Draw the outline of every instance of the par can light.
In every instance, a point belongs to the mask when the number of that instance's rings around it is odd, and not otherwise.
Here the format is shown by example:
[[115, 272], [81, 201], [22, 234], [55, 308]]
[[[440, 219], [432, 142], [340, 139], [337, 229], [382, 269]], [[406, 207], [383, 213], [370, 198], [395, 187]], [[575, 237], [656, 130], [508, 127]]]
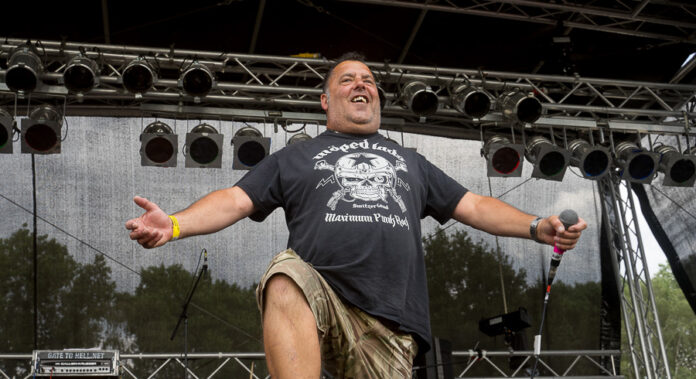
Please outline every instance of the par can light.
[[562, 181], [570, 159], [570, 152], [557, 146], [543, 136], [536, 136], [527, 141], [526, 157], [530, 162], [534, 164], [534, 169], [531, 176], [533, 177], [556, 181]]
[[623, 141], [615, 146], [615, 151], [616, 155], [615, 164], [619, 171], [619, 176], [631, 182], [640, 183], [651, 183], [656, 173], [659, 162], [659, 155], [655, 153], [640, 148], [634, 143], [627, 141]]
[[22, 130], [22, 137], [21, 152], [33, 154], [55, 154], [60, 153], [61, 141], [60, 141], [62, 121], [62, 116], [55, 108], [49, 105], [42, 105], [35, 108], [30, 112], [29, 117], [21, 120]]
[[682, 155], [674, 146], [661, 145], [653, 150], [660, 155], [660, 159], [658, 167], [659, 171], [664, 173], [663, 185], [668, 186], [691, 187], [696, 180], [696, 157], [692, 155], [688, 155], [686, 150]]
[[303, 132], [302, 132], [294, 134], [292, 137], [289, 138], [287, 142], [287, 146], [288, 146], [292, 144], [310, 140], [313, 138], [307, 134]]
[[140, 153], [142, 166], [176, 167], [177, 140], [177, 136], [169, 126], [164, 123], [159, 121], [155, 121], [147, 126], [140, 135], [141, 145]]
[[524, 149], [524, 146], [520, 144], [512, 144], [507, 137], [497, 135], [487, 139], [481, 152], [487, 161], [487, 175], [490, 177], [520, 177], [522, 173]]
[[575, 167], [578, 167], [585, 178], [593, 180], [598, 180], [610, 172], [611, 155], [607, 148], [602, 146], [592, 145], [587, 141], [581, 139], [577, 139], [570, 142], [568, 146], [571, 153], [570, 164]]
[[223, 135], [219, 133], [213, 126], [203, 123], [191, 129], [191, 132], [186, 134], [186, 149], [187, 153], [186, 158], [185, 167], [214, 168], [221, 168], [222, 154]]
[[248, 170], [252, 168], [262, 161], [265, 157], [269, 155], [270, 147], [270, 138], [264, 138], [258, 130], [252, 127], [245, 127], [236, 132], [231, 142], [234, 148], [234, 152], [233, 169]]
[[419, 81], [414, 81], [407, 84], [403, 89], [403, 93], [409, 109], [415, 114], [419, 116], [427, 116], [436, 113], [438, 109], [438, 97], [431, 87], [423, 82]]
[[70, 93], [82, 94], [87, 93], [99, 84], [99, 74], [100, 72], [98, 64], [93, 60], [84, 56], [78, 55], [71, 59], [64, 70], [63, 77], [63, 83]]
[[11, 53], [8, 60], [8, 68], [5, 75], [5, 83], [10, 90], [24, 94], [28, 94], [36, 89], [40, 81], [40, 77], [43, 71], [43, 66], [40, 58], [38, 52], [35, 47], [29, 44], [25, 44], [17, 47]]
[[498, 99], [500, 111], [502, 112], [505, 117], [511, 120], [530, 124], [536, 122], [540, 117], [542, 113], [542, 106], [539, 100], [534, 97], [533, 95], [517, 91], [512, 91], [502, 96]]
[[124, 87], [128, 92], [138, 95], [143, 93], [150, 89], [156, 81], [157, 76], [155, 71], [151, 64], [142, 57], [139, 57], [130, 62], [123, 71], [122, 75], [122, 79]]
[[13, 134], [14, 119], [11, 114], [4, 109], [0, 107], [0, 154], [11, 154], [13, 150], [12, 138]]
[[215, 82], [214, 76], [211, 70], [206, 66], [198, 62], [194, 62], [185, 70], [184, 70], [179, 79], [178, 84], [184, 91], [187, 94], [194, 97], [202, 97], [208, 94], [214, 86]]
[[479, 119], [487, 115], [490, 110], [491, 104], [491, 100], [485, 92], [477, 88], [469, 86], [468, 84], [462, 84], [453, 90], [451, 96], [452, 106], [460, 112], [467, 116], [475, 119]]

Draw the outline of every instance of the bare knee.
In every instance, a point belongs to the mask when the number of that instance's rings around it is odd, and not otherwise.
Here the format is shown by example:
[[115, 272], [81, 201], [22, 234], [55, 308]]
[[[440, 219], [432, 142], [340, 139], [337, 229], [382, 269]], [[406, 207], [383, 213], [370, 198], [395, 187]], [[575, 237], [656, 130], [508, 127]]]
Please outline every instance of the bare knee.
[[276, 310], [285, 311], [290, 311], [298, 307], [303, 308], [309, 306], [303, 292], [297, 284], [289, 277], [283, 274], [276, 274], [267, 281], [264, 288], [264, 309], [271, 307]]

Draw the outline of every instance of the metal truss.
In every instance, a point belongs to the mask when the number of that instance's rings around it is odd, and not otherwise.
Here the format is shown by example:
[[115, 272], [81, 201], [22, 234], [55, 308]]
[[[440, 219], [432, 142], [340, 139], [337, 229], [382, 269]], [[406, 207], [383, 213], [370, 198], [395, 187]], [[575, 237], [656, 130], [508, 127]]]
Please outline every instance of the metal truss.
[[664, 344], [640, 230], [638, 223], [638, 217], [630, 185], [627, 181], [620, 181], [614, 173], [599, 181], [598, 185], [602, 200], [603, 220], [609, 240], [611, 258], [621, 300], [621, 307], [633, 372], [635, 378], [671, 378]]
[[418, 9], [496, 18], [550, 25], [561, 25], [566, 28], [574, 28], [675, 42], [696, 44], [696, 4], [691, 3], [665, 0], [641, 0], [567, 1], [513, 0], [343, 0], [342, 1]]
[[[539, 362], [555, 377], [588, 378], [624, 378], [616, 373], [619, 363], [620, 351], [614, 350], [595, 351], [591, 350], [579, 350], [577, 351], [546, 351], [541, 353], [542, 358]], [[496, 351], [471, 350], [452, 352], [453, 360], [467, 358], [466, 368], [459, 374], [457, 378], [471, 378], [467, 374], [472, 368], [483, 364], [496, 370], [503, 377], [520, 377], [525, 376], [520, 371], [534, 356], [533, 351]], [[196, 379], [202, 378], [211, 379], [216, 378], [219, 371], [230, 362], [237, 364], [250, 374], [250, 378], [261, 379], [254, 371], [251, 363], [242, 361], [256, 361], [265, 359], [265, 355], [261, 353], [192, 353], [187, 355], [187, 359], [192, 360], [206, 359], [219, 361], [215, 369], [207, 376], [203, 376], [188, 368], [189, 377]], [[160, 371], [169, 365], [178, 365], [183, 369], [185, 356], [181, 354], [120, 354], [121, 378], [141, 379], [130, 370], [131, 363], [136, 360], [151, 360], [164, 361], [152, 371], [146, 374], [146, 379], [155, 378]], [[27, 374], [23, 379], [32, 378], [31, 367], [32, 354], [0, 354], [0, 364], [4, 361], [15, 360], [26, 361]], [[599, 374], [595, 376], [573, 375], [573, 369], [577, 367], [577, 362], [588, 361], [597, 367]], [[563, 368], [553, 368], [544, 358], [561, 357], [572, 358], [572, 362]], [[516, 370], [510, 370], [493, 360], [506, 361], [512, 357], [526, 357]], [[597, 357], [608, 357], [612, 363], [612, 369], [608, 370], [600, 365], [597, 361]], [[4, 379], [10, 379], [10, 373], [3, 371], [0, 365], [0, 374]], [[264, 379], [270, 378], [269, 374]]]
[[[255, 120], [283, 125], [289, 123], [325, 123], [325, 116], [320, 106], [321, 85], [330, 62], [324, 59], [243, 54], [51, 41], [31, 41], [37, 46], [44, 64], [41, 85], [33, 93], [18, 97], [4, 85], [4, 70], [0, 70], [0, 106], [13, 107], [16, 103], [18, 116], [30, 105], [45, 102], [65, 104], [66, 115], [131, 116], [155, 115], [176, 118], [199, 118]], [[529, 74], [379, 63], [373, 61], [370, 65], [384, 91], [386, 104], [382, 112], [382, 128], [391, 130], [464, 139], [479, 139], [483, 131], [507, 131], [562, 130], [577, 134], [593, 130], [656, 134], [694, 135], [693, 127], [696, 86], [691, 85]], [[99, 86], [82, 95], [70, 94], [61, 83], [67, 60], [82, 53], [100, 64]], [[524, 125], [503, 116], [497, 100], [513, 91], [532, 93], [542, 103], [543, 113], [541, 118], [533, 124]], [[480, 119], [469, 118], [455, 109], [450, 96], [454, 88], [463, 84], [476, 87], [486, 92], [492, 101], [491, 113]], [[158, 79], [147, 92], [136, 95], [129, 93], [122, 86], [121, 74], [125, 66], [136, 57], [143, 57], [158, 69]], [[218, 83], [211, 92], [199, 98], [186, 95], [178, 84], [179, 74], [196, 60], [212, 70]], [[407, 107], [408, 100], [402, 92], [404, 85], [415, 80], [425, 82], [438, 94], [440, 106], [436, 113], [427, 117], [416, 116]], [[5, 67], [10, 52], [27, 40], [0, 37], [0, 67]]]
[[[591, 377], [606, 378], [624, 378], [618, 374], [621, 352], [617, 350], [594, 350], [572, 351], [541, 351], [539, 364], [554, 377], [563, 377], [588, 378], [588, 376], [580, 374], [574, 375], [574, 370], [579, 362], [584, 361], [589, 362], [597, 368], [599, 374]], [[530, 376], [522, 370], [535, 358], [533, 351], [507, 351], [501, 352], [493, 351], [492, 352], [470, 350], [468, 351], [456, 351], [451, 354], [455, 362], [463, 358], [467, 359], [466, 366], [457, 377], [466, 378], [471, 377], [468, 373], [474, 367], [484, 365], [495, 370], [500, 374], [499, 378], [518, 377]], [[554, 367], [546, 360], [557, 357], [573, 358], [571, 362], [565, 367]], [[509, 368], [508, 360], [514, 357], [523, 357], [522, 362], [516, 367]], [[600, 357], [607, 357], [611, 363], [611, 369], [603, 367], [596, 359]], [[544, 378], [544, 376], [535, 376], [539, 378]]]

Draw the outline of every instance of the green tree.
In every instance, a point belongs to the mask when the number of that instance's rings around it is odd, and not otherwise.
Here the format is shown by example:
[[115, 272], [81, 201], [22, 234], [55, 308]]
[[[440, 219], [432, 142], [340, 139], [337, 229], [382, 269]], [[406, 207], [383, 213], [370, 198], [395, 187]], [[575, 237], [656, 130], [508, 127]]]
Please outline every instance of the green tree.
[[[242, 288], [234, 284], [230, 285], [222, 281], [212, 281], [207, 274], [199, 284], [192, 300], [193, 305], [188, 307], [188, 352], [209, 352], [262, 351], [260, 317], [252, 288]], [[141, 281], [134, 294], [121, 294], [118, 301], [126, 331], [132, 338], [134, 342], [129, 352], [157, 352], [184, 353], [184, 327], [183, 322], [172, 342], [170, 337], [179, 317], [182, 307], [192, 283], [193, 275], [180, 265], [160, 266], [143, 269]], [[190, 361], [188, 366], [198, 374], [207, 376], [221, 361]], [[139, 374], [150, 373], [162, 362], [144, 362], [136, 361], [133, 369]], [[157, 376], [166, 378], [182, 376], [182, 370], [178, 364], [170, 364]], [[241, 373], [240, 368], [233, 363], [229, 363], [217, 376], [222, 377], [238, 377]], [[265, 369], [262, 363], [261, 371]]]
[[668, 358], [669, 366], [673, 378], [677, 379], [696, 378], [696, 318], [675, 278], [667, 265], [661, 264], [658, 273], [651, 279], [662, 332]]
[[[111, 323], [116, 294], [115, 285], [110, 278], [110, 269], [101, 255], [96, 255], [92, 263], [84, 264], [76, 262], [68, 252], [66, 247], [45, 235], [37, 237], [38, 315], [37, 344], [39, 349], [56, 349], [103, 346], [109, 337], [107, 325]], [[14, 353], [26, 353], [33, 350], [33, 244], [32, 233], [24, 227], [5, 239], [0, 239], [0, 284], [4, 294], [0, 299], [0, 342], [4, 351]], [[27, 370], [23, 363], [14, 367], [7, 367], [7, 371], [21, 374]]]
[[[538, 332], [546, 285], [541, 283], [529, 285], [524, 270], [515, 271], [508, 257], [495, 251], [483, 243], [473, 241], [464, 230], [448, 234], [441, 229], [424, 239], [430, 301], [431, 324], [433, 335], [452, 341], [453, 350], [467, 350], [475, 347], [491, 351], [507, 350], [509, 341], [503, 336], [489, 337], [479, 331], [479, 320], [505, 313], [502, 294], [500, 273], [504, 282], [509, 313], [521, 307], [526, 308], [529, 314], [531, 327], [517, 333], [517, 344], [526, 339], [526, 346], [517, 346], [516, 350], [533, 350], [531, 336]], [[596, 349], [599, 345], [599, 322], [600, 284], [591, 282], [568, 285], [557, 279], [554, 283], [546, 318], [542, 341], [542, 349], [563, 350]], [[598, 370], [591, 363], [580, 362], [572, 373], [596, 374]], [[498, 372], [480, 364], [471, 374], [499, 376]], [[552, 367], [568, 367], [569, 359], [544, 359], [552, 363]], [[509, 365], [505, 358], [494, 362], [502, 367]], [[516, 368], [520, 362], [513, 361], [512, 366]], [[464, 368], [463, 364], [455, 367]]]

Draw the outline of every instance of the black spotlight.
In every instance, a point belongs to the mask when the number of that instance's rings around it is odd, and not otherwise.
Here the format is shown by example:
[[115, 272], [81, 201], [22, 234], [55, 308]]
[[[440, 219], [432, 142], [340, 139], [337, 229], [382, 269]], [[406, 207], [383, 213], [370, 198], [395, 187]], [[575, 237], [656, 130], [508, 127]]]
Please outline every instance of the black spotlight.
[[523, 144], [512, 144], [507, 137], [495, 135], [486, 140], [482, 149], [481, 153], [487, 161], [487, 177], [520, 177], [522, 173], [524, 149]]
[[540, 136], [535, 136], [528, 141], [525, 155], [528, 160], [535, 165], [531, 177], [557, 181], [562, 181], [564, 175], [570, 160], [570, 152], [557, 146], [544, 137]]
[[140, 153], [142, 166], [175, 167], [177, 162], [177, 143], [178, 137], [169, 126], [164, 123], [159, 121], [155, 121], [147, 126], [140, 135], [141, 145]]
[[9, 154], [13, 153], [13, 145], [12, 141], [14, 121], [13, 117], [4, 109], [0, 108], [0, 154]]
[[615, 146], [616, 159], [615, 163], [619, 170], [620, 177], [631, 182], [640, 183], [650, 183], [656, 174], [659, 161], [659, 155], [655, 153], [639, 148], [635, 143], [624, 141]]
[[214, 76], [211, 70], [206, 66], [197, 62], [193, 62], [187, 69], [183, 70], [178, 82], [179, 87], [183, 89], [186, 94], [194, 97], [194, 102], [200, 102], [200, 97], [206, 96], [215, 84]]
[[213, 126], [203, 123], [193, 128], [186, 136], [186, 149], [187, 153], [186, 158], [185, 167], [210, 168], [221, 168], [222, 157], [223, 135], [219, 133]]
[[661, 145], [653, 150], [660, 155], [658, 170], [664, 173], [663, 185], [668, 186], [689, 187], [693, 186], [696, 179], [696, 157], [692, 155], [688, 155], [688, 150], [681, 154], [674, 146]]
[[405, 85], [403, 89], [403, 94], [409, 108], [412, 112], [419, 116], [427, 116], [435, 113], [438, 109], [438, 96], [431, 88], [431, 87], [424, 83], [419, 81], [413, 81]]
[[63, 82], [68, 91], [76, 94], [80, 96], [90, 91], [99, 84], [99, 76], [100, 70], [98, 64], [93, 60], [87, 57], [79, 55], [71, 59], [68, 63], [63, 74]]
[[570, 161], [571, 165], [579, 168], [586, 179], [597, 180], [609, 173], [610, 169], [611, 155], [607, 148], [602, 146], [592, 145], [587, 141], [581, 139], [577, 139], [570, 142], [569, 149], [572, 155]]
[[285, 145], [289, 145], [288, 146], [292, 144], [310, 140], [313, 138], [307, 134], [303, 132], [302, 132], [294, 134], [292, 137], [290, 137]]
[[475, 119], [479, 119], [487, 115], [490, 110], [491, 104], [489, 96], [483, 91], [467, 84], [463, 84], [453, 89], [451, 96], [452, 106], [460, 112], [467, 116]]
[[536, 122], [542, 114], [542, 106], [539, 100], [535, 98], [532, 94], [527, 94], [522, 92], [514, 91], [503, 95], [499, 100], [499, 108], [505, 117], [512, 120], [530, 124]]
[[233, 169], [248, 170], [254, 167], [269, 154], [270, 148], [270, 138], [264, 138], [261, 133], [257, 129], [250, 127], [245, 127], [236, 132], [231, 142], [234, 148], [234, 152]]
[[61, 134], [62, 117], [58, 111], [53, 107], [49, 105], [42, 105], [35, 108], [30, 112], [29, 117], [21, 120], [22, 132], [21, 152], [35, 154], [55, 154], [60, 153], [61, 142], [60, 138]]
[[8, 68], [5, 75], [5, 82], [8, 88], [13, 91], [22, 94], [27, 94], [36, 89], [39, 84], [40, 78], [43, 71], [43, 66], [40, 58], [38, 52], [35, 47], [29, 44], [25, 44], [14, 49], [10, 55], [7, 64]]
[[142, 96], [142, 94], [150, 89], [156, 81], [157, 77], [156, 72], [150, 63], [146, 61], [143, 57], [139, 57], [130, 62], [123, 71], [122, 75], [122, 79], [124, 87], [127, 91], [134, 94], [138, 97]]

